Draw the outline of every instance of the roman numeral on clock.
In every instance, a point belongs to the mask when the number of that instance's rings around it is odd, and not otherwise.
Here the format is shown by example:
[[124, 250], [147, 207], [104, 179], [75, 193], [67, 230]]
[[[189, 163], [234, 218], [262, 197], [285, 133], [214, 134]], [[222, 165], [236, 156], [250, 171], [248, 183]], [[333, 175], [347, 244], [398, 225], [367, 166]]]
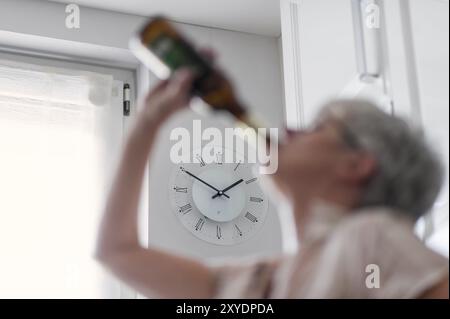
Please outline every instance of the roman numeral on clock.
[[195, 226], [195, 230], [198, 231], [200, 231], [202, 228], [205, 222], [205, 220], [201, 218], [200, 217]]
[[234, 225], [239, 235], [240, 236], [244, 235], [243, 234], [240, 228], [235, 224]]
[[200, 155], [196, 155], [196, 157], [199, 162], [201, 167], [206, 166], [206, 164], [203, 159]]
[[223, 154], [221, 153], [216, 153], [216, 162], [218, 165], [222, 165], [223, 163]]
[[187, 193], [187, 187], [181, 187], [176, 186], [173, 188], [176, 192]]
[[252, 214], [248, 212], [246, 212], [245, 217], [246, 218], [252, 222], [254, 223], [259, 221], [258, 220], [253, 214]]
[[190, 203], [189, 203], [185, 205], [184, 205], [179, 208], [179, 212], [183, 213], [183, 215], [187, 214], [188, 213], [192, 210], [192, 207]]
[[247, 184], [249, 184], [257, 180], [256, 176], [255, 178], [250, 179], [244, 182]]
[[218, 225], [216, 225], [216, 230], [217, 238], [220, 239], [222, 238], [221, 227]]
[[263, 199], [258, 197], [250, 197], [250, 201], [252, 202], [256, 202], [259, 203], [263, 201]]

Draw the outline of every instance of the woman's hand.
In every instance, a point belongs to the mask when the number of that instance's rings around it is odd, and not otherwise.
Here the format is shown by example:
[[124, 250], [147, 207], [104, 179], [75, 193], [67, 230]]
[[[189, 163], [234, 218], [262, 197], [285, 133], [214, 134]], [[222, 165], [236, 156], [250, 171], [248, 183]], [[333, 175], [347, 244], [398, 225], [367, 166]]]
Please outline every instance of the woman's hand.
[[174, 113], [189, 104], [191, 98], [190, 94], [193, 80], [193, 73], [188, 69], [180, 69], [168, 80], [162, 81], [145, 96], [137, 118], [145, 125], [158, 126]]
[[[152, 126], [161, 124], [174, 113], [189, 104], [191, 97], [190, 95], [194, 76], [193, 72], [186, 67], [175, 72], [175, 74], [168, 80], [162, 81], [147, 94], [140, 109], [138, 116], [138, 120]], [[216, 53], [210, 48], [200, 48], [199, 53], [213, 66], [216, 59]]]

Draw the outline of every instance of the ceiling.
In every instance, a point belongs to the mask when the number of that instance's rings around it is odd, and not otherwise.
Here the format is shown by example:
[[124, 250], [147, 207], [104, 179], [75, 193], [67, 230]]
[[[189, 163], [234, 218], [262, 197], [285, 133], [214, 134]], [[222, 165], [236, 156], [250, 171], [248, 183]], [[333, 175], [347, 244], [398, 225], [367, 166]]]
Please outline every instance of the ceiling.
[[164, 14], [176, 21], [211, 27], [252, 33], [271, 36], [278, 36], [281, 34], [279, 0], [129, 0], [125, 1], [121, 0], [50, 0], [65, 3], [74, 3], [84, 6], [144, 16], [148, 16], [160, 13]]

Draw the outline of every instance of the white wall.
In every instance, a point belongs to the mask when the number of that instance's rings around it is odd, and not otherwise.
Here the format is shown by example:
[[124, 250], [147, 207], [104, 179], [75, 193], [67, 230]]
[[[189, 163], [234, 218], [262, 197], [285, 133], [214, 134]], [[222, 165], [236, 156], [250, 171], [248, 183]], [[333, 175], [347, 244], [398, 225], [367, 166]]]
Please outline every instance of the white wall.
[[326, 101], [337, 96], [356, 75], [356, 65], [351, 12], [351, 2], [347, 0], [281, 0], [282, 8], [282, 36], [284, 68], [284, 86], [286, 101], [287, 123], [293, 127], [300, 127], [311, 122], [320, 106]]
[[[169, 209], [169, 191], [165, 182], [175, 165], [170, 165], [169, 152], [171, 144], [169, 140], [170, 129], [179, 126], [191, 128], [193, 119], [202, 119], [202, 127], [225, 127], [226, 119], [221, 119], [225, 122], [202, 118], [192, 112], [187, 112], [172, 120], [163, 129], [158, 140], [157, 153], [153, 154], [150, 169], [149, 191], [150, 195], [149, 236], [150, 243], [166, 249], [198, 257], [240, 256], [258, 254], [270, 255], [281, 252], [281, 236], [278, 219], [273, 205], [269, 205], [268, 217], [261, 232], [243, 243], [235, 246], [214, 246], [200, 241], [189, 233], [178, 221], [176, 215]], [[198, 43], [214, 47], [219, 54], [219, 62], [234, 81], [243, 100], [264, 120], [273, 127], [282, 127], [283, 121], [283, 113], [280, 69], [277, 39], [221, 30], [187, 26], [182, 26], [183, 30]]]
[[[0, 0], [0, 45], [30, 49], [38, 47], [45, 51], [56, 51], [63, 54], [85, 55], [95, 54], [99, 62], [102, 57], [102, 47], [113, 48], [107, 52], [115, 52], [133, 64], [133, 58], [127, 49], [129, 36], [144, 21], [142, 17], [81, 7], [81, 29], [65, 29], [65, 5], [46, 1], [16, 0]], [[228, 72], [244, 101], [272, 126], [281, 127], [283, 123], [283, 112], [281, 82], [280, 61], [277, 38], [181, 24], [177, 24], [185, 33], [201, 46], [211, 46], [217, 50], [221, 67]], [[273, 206], [269, 206], [269, 216], [261, 233], [246, 242], [235, 247], [219, 247], [201, 242], [185, 230], [170, 210], [168, 202], [168, 176], [172, 166], [168, 160], [169, 140], [168, 131], [171, 125], [180, 125], [188, 127], [197, 116], [187, 111], [171, 121], [160, 134], [149, 171], [149, 243], [170, 250], [191, 255], [207, 257], [230, 255], [246, 255], [255, 253], [272, 254], [281, 251], [281, 236], [278, 220]], [[211, 125], [224, 125], [210, 119], [204, 119]], [[113, 61], [115, 57], [103, 55], [103, 58]], [[150, 85], [157, 81], [150, 75]], [[84, 50], [89, 47], [88, 54]]]
[[340, 93], [356, 74], [356, 64], [353, 35], [350, 0], [316, 0], [314, 1], [301, 1], [299, 14], [300, 42], [301, 49], [300, 55], [302, 78], [302, 92], [305, 116], [305, 123], [311, 122], [319, 106], [324, 102]]
[[[169, 139], [170, 129], [179, 126], [191, 128], [193, 119], [202, 119], [202, 127], [226, 127], [226, 119], [218, 120], [203, 118], [189, 111], [169, 121], [160, 134], [156, 150], [151, 159], [149, 186], [149, 244], [171, 251], [200, 258], [231, 256], [266, 255], [281, 253], [281, 232], [277, 215], [273, 205], [269, 205], [268, 217], [261, 232], [244, 242], [235, 246], [217, 246], [201, 241], [188, 232], [180, 223], [170, 208], [169, 201], [169, 187], [160, 181], [166, 181], [175, 165], [170, 164], [169, 151], [172, 144]], [[237, 32], [178, 24], [188, 37], [200, 46], [212, 47], [218, 54], [218, 63], [233, 81], [239, 94], [248, 107], [256, 112], [264, 122], [273, 127], [281, 128], [283, 124], [283, 110], [281, 84], [282, 78], [280, 69], [278, 43], [276, 38]]]

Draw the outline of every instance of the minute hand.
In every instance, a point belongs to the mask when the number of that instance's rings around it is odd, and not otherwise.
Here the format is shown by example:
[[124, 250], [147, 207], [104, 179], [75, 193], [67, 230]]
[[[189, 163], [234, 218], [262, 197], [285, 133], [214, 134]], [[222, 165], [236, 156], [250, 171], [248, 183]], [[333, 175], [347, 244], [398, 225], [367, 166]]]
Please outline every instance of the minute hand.
[[184, 169], [182, 170], [189, 175], [194, 178], [211, 188], [217, 192], [217, 193], [214, 198], [222, 195], [228, 198], [230, 198], [227, 194], [223, 194], [223, 192], [219, 190], [205, 181], [196, 176], [188, 171]]
[[[239, 180], [227, 187], [221, 191], [222, 195], [227, 196], [225, 193], [227, 191], [236, 186], [245, 180], [241, 179]], [[217, 197], [218, 196], [220, 196], [219, 193], [218, 193], [211, 197], [213, 198], [213, 199]]]

